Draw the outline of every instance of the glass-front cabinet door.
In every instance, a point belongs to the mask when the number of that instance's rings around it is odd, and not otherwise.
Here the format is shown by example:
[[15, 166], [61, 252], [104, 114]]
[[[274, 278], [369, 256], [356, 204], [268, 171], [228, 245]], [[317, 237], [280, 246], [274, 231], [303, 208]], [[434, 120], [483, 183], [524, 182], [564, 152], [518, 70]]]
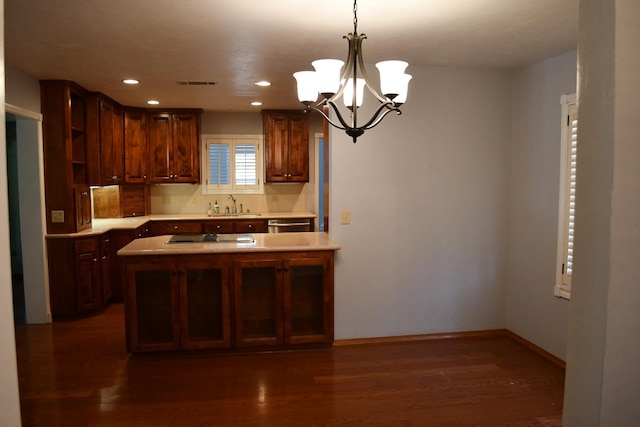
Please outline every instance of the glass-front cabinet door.
[[268, 346], [283, 344], [283, 334], [282, 319], [283, 315], [282, 296], [282, 260], [275, 259], [271, 260], [236, 260], [234, 264], [235, 330], [236, 346]]
[[285, 339], [288, 343], [294, 344], [328, 342], [332, 342], [333, 320], [332, 300], [330, 276], [327, 274], [328, 264], [327, 258], [294, 258], [286, 260], [284, 266], [285, 273], [284, 277]]
[[223, 265], [218, 266], [213, 263], [188, 263], [181, 269], [182, 274], [180, 290], [181, 316], [181, 340], [182, 348], [195, 349], [229, 347], [231, 342], [230, 330], [229, 289], [227, 268]]
[[178, 315], [178, 266], [173, 264], [148, 263], [129, 266], [127, 270], [128, 281], [127, 285], [128, 313], [127, 343], [130, 351], [149, 351], [178, 349], [180, 344], [179, 320]]

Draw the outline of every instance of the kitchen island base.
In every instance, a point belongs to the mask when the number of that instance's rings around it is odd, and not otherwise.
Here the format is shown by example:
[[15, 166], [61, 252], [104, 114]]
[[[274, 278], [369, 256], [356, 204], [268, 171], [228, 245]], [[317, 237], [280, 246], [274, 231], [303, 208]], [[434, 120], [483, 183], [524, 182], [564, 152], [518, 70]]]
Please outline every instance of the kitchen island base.
[[[127, 348], [130, 352], [198, 350], [213, 350], [222, 352], [260, 350], [288, 349], [331, 346], [333, 341], [333, 273], [335, 248], [319, 250], [277, 250], [270, 252], [263, 248], [253, 251], [236, 244], [225, 244], [230, 252], [225, 252], [219, 243], [192, 243], [158, 254], [148, 250], [140, 252], [128, 246], [120, 251], [125, 271], [125, 317]], [[203, 253], [198, 249], [207, 246], [215, 248], [216, 253]], [[233, 252], [236, 247], [242, 248], [241, 252]]]

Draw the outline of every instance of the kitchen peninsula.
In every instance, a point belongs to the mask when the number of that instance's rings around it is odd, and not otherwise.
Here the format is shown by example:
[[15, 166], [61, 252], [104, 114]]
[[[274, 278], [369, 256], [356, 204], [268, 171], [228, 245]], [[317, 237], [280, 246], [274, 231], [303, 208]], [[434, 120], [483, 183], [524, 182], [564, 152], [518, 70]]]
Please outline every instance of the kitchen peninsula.
[[116, 253], [124, 266], [125, 310], [127, 347], [130, 352], [211, 349], [223, 351], [237, 351], [251, 349], [284, 349], [331, 346], [333, 339], [333, 282], [334, 252], [341, 247], [330, 240], [325, 233], [304, 232], [300, 233], [254, 233], [235, 240], [231, 234], [219, 241], [168, 243], [172, 235], [157, 236], [134, 240]]
[[51, 310], [54, 319], [70, 319], [98, 313], [111, 302], [120, 302], [124, 300], [121, 259], [115, 255], [117, 251], [135, 239], [168, 234], [199, 233], [265, 233], [269, 231], [269, 222], [275, 220], [304, 220], [313, 229], [315, 214], [307, 212], [266, 212], [264, 213], [230, 215], [184, 214], [159, 214], [121, 218], [93, 219], [91, 227], [76, 233], [46, 234], [49, 274]]

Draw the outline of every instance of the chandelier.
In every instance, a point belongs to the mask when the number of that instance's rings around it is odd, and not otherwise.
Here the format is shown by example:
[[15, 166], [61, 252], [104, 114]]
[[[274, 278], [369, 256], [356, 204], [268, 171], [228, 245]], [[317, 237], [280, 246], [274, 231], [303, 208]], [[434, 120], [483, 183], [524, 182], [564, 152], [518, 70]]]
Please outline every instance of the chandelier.
[[[322, 59], [311, 62], [316, 71], [300, 71], [293, 74], [297, 82], [298, 98], [305, 107], [317, 111], [333, 126], [346, 132], [356, 143], [358, 137], [381, 122], [384, 117], [391, 112], [401, 115], [400, 108], [406, 100], [409, 82], [413, 76], [404, 73], [408, 63], [403, 61], [391, 60], [376, 63], [380, 76], [380, 91], [375, 88], [368, 77], [362, 54], [362, 43], [366, 35], [357, 33], [357, 0], [353, 0], [353, 17], [354, 31], [342, 37], [347, 39], [349, 48], [346, 63], [336, 59]], [[363, 124], [358, 125], [358, 109], [362, 104], [365, 86], [380, 103], [372, 116]], [[341, 95], [350, 117], [344, 118], [336, 102]], [[337, 122], [331, 119], [324, 111], [324, 106], [330, 106], [337, 117]], [[317, 101], [319, 93], [322, 99]], [[344, 72], [340, 73], [344, 64]]]

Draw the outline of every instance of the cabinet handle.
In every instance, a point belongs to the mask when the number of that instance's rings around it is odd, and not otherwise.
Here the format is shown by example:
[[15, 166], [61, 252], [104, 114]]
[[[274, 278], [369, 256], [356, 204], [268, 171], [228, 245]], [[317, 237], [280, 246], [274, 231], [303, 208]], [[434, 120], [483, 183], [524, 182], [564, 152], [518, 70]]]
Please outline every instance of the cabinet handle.
[[108, 257], [105, 255], [104, 255], [100, 258], [103, 260], [104, 260]]
[[94, 258], [93, 261], [96, 262], [98, 261], [97, 258]]
[[250, 223], [248, 226], [249, 229], [252, 229], [253, 227], [252, 223], [251, 225]]
[[178, 230], [178, 226], [174, 226], [174, 230]]
[[146, 181], [147, 177], [146, 175], [145, 175], [143, 175], [143, 179], [145, 179]]
[[115, 181], [116, 181], [120, 178], [118, 176], [114, 175], [113, 177], [112, 175], [112, 180]]

